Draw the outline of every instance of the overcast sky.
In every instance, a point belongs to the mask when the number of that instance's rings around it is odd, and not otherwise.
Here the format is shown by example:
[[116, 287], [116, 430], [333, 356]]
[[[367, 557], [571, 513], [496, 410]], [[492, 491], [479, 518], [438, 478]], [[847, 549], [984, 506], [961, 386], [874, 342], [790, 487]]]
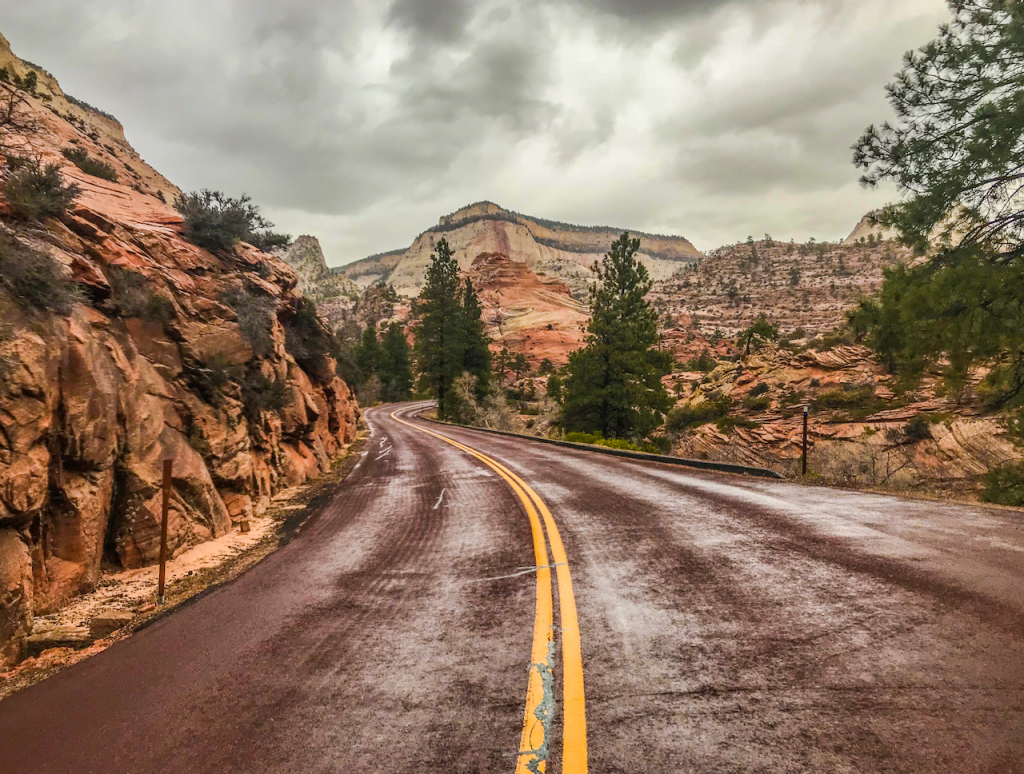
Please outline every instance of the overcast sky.
[[247, 191], [283, 231], [318, 235], [332, 265], [403, 246], [445, 213], [483, 198], [524, 213], [581, 224], [605, 225], [686, 236], [702, 251], [767, 232], [780, 239], [843, 238], [865, 212], [894, 197], [893, 190], [865, 191], [858, 184], [849, 149], [865, 126], [891, 116], [883, 94], [905, 51], [928, 42], [949, 13], [943, 0], [561, 0], [556, 1], [372, 0], [349, 2], [306, 0], [0, 0], [0, 28], [17, 54], [53, 72], [66, 91], [118, 116], [131, 143], [150, 163], [184, 189], [211, 187], [235, 194]]

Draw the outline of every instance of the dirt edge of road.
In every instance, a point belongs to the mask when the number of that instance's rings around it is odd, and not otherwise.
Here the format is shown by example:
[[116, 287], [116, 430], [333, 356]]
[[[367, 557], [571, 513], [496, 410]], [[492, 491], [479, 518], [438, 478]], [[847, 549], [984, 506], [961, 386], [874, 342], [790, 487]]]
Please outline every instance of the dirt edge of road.
[[330, 500], [331, 496], [356, 466], [371, 435], [365, 421], [360, 420], [358, 436], [335, 463], [330, 471], [290, 491], [288, 497], [274, 502], [262, 517], [272, 521], [272, 525], [260, 539], [243, 550], [226, 556], [216, 566], [204, 567], [168, 586], [164, 606], [146, 605], [123, 627], [83, 649], [57, 648], [47, 650], [38, 656], [26, 659], [6, 672], [0, 672], [0, 701], [73, 665], [100, 652], [202, 597], [245, 573], [263, 559], [295, 538], [303, 526]]

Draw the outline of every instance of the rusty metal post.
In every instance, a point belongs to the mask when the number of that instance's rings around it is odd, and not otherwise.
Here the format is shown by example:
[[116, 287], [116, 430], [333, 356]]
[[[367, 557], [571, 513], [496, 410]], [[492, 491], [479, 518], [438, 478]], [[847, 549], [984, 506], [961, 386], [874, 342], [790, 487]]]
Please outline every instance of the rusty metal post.
[[172, 459], [164, 459], [163, 464], [163, 483], [162, 488], [163, 494], [161, 531], [159, 561], [159, 575], [157, 604], [165, 604], [165, 585], [167, 550], [167, 541], [169, 510], [172, 476]]
[[806, 477], [807, 473], [808, 441], [808, 408], [806, 404], [803, 408], [803, 422], [802, 445], [802, 475]]

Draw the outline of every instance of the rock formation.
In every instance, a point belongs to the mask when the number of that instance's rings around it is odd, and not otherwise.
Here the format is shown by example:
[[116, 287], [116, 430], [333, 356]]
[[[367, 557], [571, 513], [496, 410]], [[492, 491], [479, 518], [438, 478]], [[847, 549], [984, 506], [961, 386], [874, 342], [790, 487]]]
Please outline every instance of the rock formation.
[[[681, 435], [676, 450], [680, 456], [718, 460], [770, 468], [789, 475], [799, 474], [803, 405], [809, 405], [810, 472], [831, 483], [856, 484], [931, 492], [954, 491], [961, 496], [979, 488], [984, 473], [1020, 459], [1023, 452], [1012, 442], [1004, 422], [996, 415], [983, 413], [974, 400], [957, 401], [942, 390], [937, 375], [927, 375], [916, 389], [900, 393], [896, 378], [887, 372], [866, 346], [839, 346], [823, 351], [790, 352], [765, 343], [759, 350], [735, 362], [724, 362], [708, 374], [676, 374], [670, 379], [682, 406], [692, 407], [724, 395], [732, 400], [728, 420], [707, 423]], [[984, 375], [975, 373], [972, 386]]]
[[[313, 369], [307, 352], [298, 356], [290, 334], [302, 302], [294, 269], [246, 244], [214, 255], [183, 240], [179, 213], [162, 202], [177, 190], [141, 160], [124, 139], [119, 123], [97, 110], [70, 103], [51, 76], [43, 74], [31, 106], [45, 126], [34, 142], [44, 162], [62, 163], [64, 176], [83, 189], [71, 212], [63, 219], [23, 225], [7, 218], [6, 202], [0, 196], [0, 250], [35, 252], [55, 261], [81, 292], [69, 314], [46, 312], [0, 290], [0, 662], [21, 656], [33, 615], [58, 609], [70, 596], [91, 589], [100, 579], [101, 565], [136, 567], [157, 559], [161, 505], [160, 487], [162, 459], [174, 460], [169, 536], [171, 553], [229, 531], [234, 523], [265, 508], [274, 493], [326, 470], [355, 432], [359, 409], [327, 356]], [[85, 175], [60, 154], [73, 144], [116, 167], [121, 184]], [[23, 74], [29, 70], [0, 40], [0, 64]], [[249, 308], [247, 299], [267, 311], [254, 329]]]
[[[369, 257], [342, 267], [345, 274], [364, 286], [380, 279], [392, 284], [400, 294], [413, 297], [419, 294], [434, 245], [442, 236], [447, 240], [463, 271], [468, 270], [476, 257], [482, 253], [500, 253], [519, 263], [570, 279], [589, 274], [589, 267], [601, 259], [624, 230], [607, 227], [585, 227], [549, 221], [508, 211], [490, 202], [480, 202], [441, 218], [438, 225], [422, 233], [408, 249]], [[681, 237], [634, 233], [641, 241], [639, 257], [655, 280], [666, 279], [703, 256], [689, 241]]]
[[547, 357], [557, 366], [567, 362], [569, 352], [582, 345], [589, 314], [585, 306], [571, 297], [568, 286], [559, 279], [537, 272], [501, 253], [482, 253], [476, 257], [467, 273], [480, 297], [487, 332], [492, 340], [492, 349], [497, 351], [506, 346], [512, 352], [525, 354], [534, 366]]
[[350, 310], [358, 298], [360, 289], [340, 268], [329, 268], [319, 241], [316, 237], [305, 235], [298, 237], [290, 246], [275, 251], [275, 255], [294, 269], [298, 278], [299, 288], [305, 297], [315, 302], [321, 315], [333, 325], [337, 324], [346, 312]]
[[726, 246], [713, 251], [693, 269], [655, 285], [650, 296], [658, 309], [667, 315], [665, 323], [667, 337], [676, 341], [689, 340], [698, 352], [712, 340], [716, 331], [723, 337], [731, 337], [750, 326], [762, 313], [785, 333], [799, 331], [808, 336], [830, 332], [844, 322], [846, 312], [857, 304], [861, 297], [876, 293], [882, 285], [884, 267], [911, 260], [911, 251], [891, 241], [874, 244], [794, 243], [762, 240]]
[[844, 240], [844, 244], [854, 244], [859, 243], [862, 239], [866, 241], [870, 238], [877, 241], [882, 241], [894, 239], [899, 235], [894, 230], [883, 227], [873, 221], [873, 216], [877, 214], [877, 210], [865, 215], [858, 223], [848, 237]]

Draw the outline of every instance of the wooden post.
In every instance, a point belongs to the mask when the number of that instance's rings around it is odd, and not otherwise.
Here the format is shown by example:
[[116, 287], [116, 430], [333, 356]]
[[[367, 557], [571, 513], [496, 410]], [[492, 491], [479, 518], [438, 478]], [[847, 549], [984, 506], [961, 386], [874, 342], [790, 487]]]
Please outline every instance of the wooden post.
[[159, 575], [157, 604], [165, 604], [165, 585], [167, 550], [167, 541], [169, 510], [172, 476], [172, 459], [164, 459], [163, 464], [163, 484], [162, 488], [163, 494], [161, 532], [159, 562]]
[[802, 446], [802, 475], [807, 476], [808, 437], [808, 408], [805, 404], [803, 408], [803, 423]]

